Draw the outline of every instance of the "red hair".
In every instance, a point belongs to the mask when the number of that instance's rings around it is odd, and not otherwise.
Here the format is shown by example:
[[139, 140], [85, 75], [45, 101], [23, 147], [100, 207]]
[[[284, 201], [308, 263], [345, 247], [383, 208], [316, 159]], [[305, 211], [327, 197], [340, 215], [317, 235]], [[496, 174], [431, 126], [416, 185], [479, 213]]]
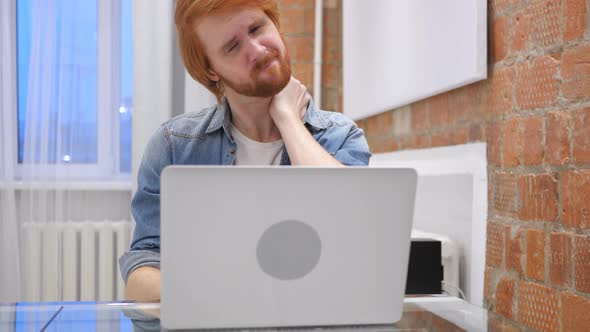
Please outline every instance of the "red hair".
[[223, 92], [217, 82], [210, 80], [207, 74], [210, 67], [210, 62], [205, 53], [205, 50], [197, 35], [195, 27], [198, 20], [212, 13], [239, 6], [247, 6], [261, 9], [268, 16], [279, 30], [280, 24], [280, 18], [278, 6], [275, 0], [176, 0], [175, 21], [178, 37], [178, 42], [181, 56], [187, 70], [191, 77], [203, 85], [217, 97], [218, 102], [221, 102]]

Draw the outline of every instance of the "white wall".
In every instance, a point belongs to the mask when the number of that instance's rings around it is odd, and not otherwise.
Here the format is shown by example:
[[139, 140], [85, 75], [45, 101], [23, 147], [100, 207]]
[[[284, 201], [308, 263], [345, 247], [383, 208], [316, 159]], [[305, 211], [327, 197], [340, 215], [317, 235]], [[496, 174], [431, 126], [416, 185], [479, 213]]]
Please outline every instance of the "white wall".
[[185, 112], [192, 112], [199, 111], [206, 108], [211, 106], [217, 103], [216, 97], [210, 92], [202, 85], [196, 81], [187, 73], [185, 75], [185, 88], [184, 92], [185, 96], [185, 103], [184, 108]]
[[442, 1], [420, 0], [343, 0], [343, 112], [356, 120], [383, 112], [486, 78], [487, 74], [487, 33], [486, 14], [487, 4], [485, 0], [450, 0]]

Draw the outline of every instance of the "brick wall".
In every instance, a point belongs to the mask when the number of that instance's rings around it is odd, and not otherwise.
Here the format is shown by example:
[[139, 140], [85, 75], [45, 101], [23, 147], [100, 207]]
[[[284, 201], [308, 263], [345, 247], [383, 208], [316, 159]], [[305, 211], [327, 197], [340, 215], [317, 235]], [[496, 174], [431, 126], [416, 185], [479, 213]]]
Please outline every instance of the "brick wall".
[[[489, 79], [357, 122], [366, 132], [373, 153], [461, 144], [469, 142], [487, 142], [489, 191], [488, 230], [485, 278], [485, 304], [491, 312], [490, 330], [590, 331], [590, 23], [589, 16], [590, 0], [489, 0]], [[280, 0], [285, 31], [294, 56], [295, 73], [311, 88], [313, 79], [313, 0]], [[342, 111], [341, 0], [326, 0], [324, 4], [323, 109]]]
[[[292, 74], [306, 86], [309, 92], [313, 95], [313, 83], [314, 67], [313, 63], [315, 23], [315, 0], [278, 0], [281, 16], [281, 31], [284, 35], [291, 58]], [[342, 112], [342, 44], [341, 31], [342, 12], [340, 0], [324, 0], [324, 6], [322, 72], [322, 109]]]

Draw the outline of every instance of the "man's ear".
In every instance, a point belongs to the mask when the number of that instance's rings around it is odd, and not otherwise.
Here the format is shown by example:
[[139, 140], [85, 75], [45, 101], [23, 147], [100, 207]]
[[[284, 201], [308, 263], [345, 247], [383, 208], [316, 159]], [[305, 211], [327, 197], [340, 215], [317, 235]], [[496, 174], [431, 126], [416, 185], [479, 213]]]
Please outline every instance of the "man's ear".
[[207, 70], [207, 77], [212, 81], [218, 82], [220, 80], [218, 75], [217, 74], [214, 70], [210, 68], [210, 69]]

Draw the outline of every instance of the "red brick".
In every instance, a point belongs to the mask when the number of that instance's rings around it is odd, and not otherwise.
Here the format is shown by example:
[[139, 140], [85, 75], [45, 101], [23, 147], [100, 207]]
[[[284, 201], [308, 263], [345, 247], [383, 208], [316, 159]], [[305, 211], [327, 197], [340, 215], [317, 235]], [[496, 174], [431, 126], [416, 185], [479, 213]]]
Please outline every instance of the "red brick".
[[292, 62], [309, 62], [313, 61], [313, 37], [305, 36], [285, 36], [285, 42], [287, 46], [290, 57]]
[[455, 129], [452, 133], [452, 140], [451, 144], [454, 145], [465, 144], [469, 142], [470, 140], [470, 128], [458, 128], [460, 129]]
[[569, 41], [577, 39], [583, 37], [587, 27], [587, 0], [565, 0], [564, 6], [564, 40]]
[[424, 100], [419, 102], [415, 103], [411, 106], [412, 112], [412, 127], [414, 130], [418, 130], [429, 129], [428, 112], [429, 105], [428, 100]]
[[490, 181], [490, 186], [492, 189], [492, 201], [495, 214], [499, 216], [513, 218], [516, 214], [515, 202], [516, 200], [516, 176], [508, 173], [494, 173]]
[[391, 134], [393, 130], [393, 112], [389, 111], [384, 113], [379, 114], [366, 119], [366, 132], [367, 136], [375, 136]]
[[570, 147], [569, 132], [570, 125], [569, 124], [569, 112], [565, 111], [548, 112], [547, 119], [547, 127], [546, 136], [547, 134], [546, 147], [547, 151], [545, 157], [547, 163], [555, 165], [563, 165], [569, 162]]
[[513, 21], [513, 28], [512, 49], [516, 51], [536, 49], [548, 49], [560, 45], [562, 42], [561, 12], [562, 0], [544, 0], [540, 1], [529, 1], [527, 6], [515, 14]]
[[341, 39], [342, 25], [342, 8], [328, 8], [324, 5], [323, 33], [325, 37], [337, 37]]
[[504, 278], [500, 280], [496, 288], [495, 297], [495, 304], [494, 311], [499, 314], [510, 319], [514, 318], [513, 317], [513, 308], [514, 294], [515, 282], [511, 279]]
[[523, 136], [524, 140], [523, 161], [525, 165], [538, 165], [542, 163], [543, 159], [543, 149], [544, 145], [543, 138], [543, 118], [539, 117], [530, 117], [523, 120]]
[[502, 264], [504, 241], [503, 233], [504, 233], [502, 225], [493, 222], [489, 222], [487, 229], [487, 237], [486, 260], [486, 265], [491, 266], [500, 267]]
[[562, 2], [561, 0], [543, 0], [539, 1], [531, 1], [530, 3], [525, 9], [524, 13], [527, 19], [528, 25], [528, 48], [531, 49], [537, 48], [546, 49], [560, 44], [562, 40], [561, 24]]
[[482, 125], [477, 124], [471, 126], [469, 132], [469, 141], [472, 142], [480, 141], [484, 141], [482, 130]]
[[324, 63], [333, 63], [342, 64], [342, 42], [340, 38], [332, 37], [328, 37], [323, 39], [323, 51], [322, 58]]
[[550, 273], [550, 279], [552, 284], [558, 286], [562, 286], [564, 287], [569, 285], [570, 276], [571, 256], [572, 252], [571, 243], [571, 236], [566, 233], [550, 233], [550, 255], [549, 259]]
[[561, 193], [562, 197], [562, 217], [564, 225], [585, 229], [590, 227], [590, 171], [586, 170], [582, 171], [568, 171], [563, 174]]
[[370, 150], [373, 154], [380, 153], [391, 152], [395, 151], [399, 149], [397, 142], [392, 138], [373, 138], [369, 137], [367, 138]]
[[400, 150], [408, 150], [421, 149], [430, 147], [430, 137], [427, 135], [409, 135], [399, 139], [399, 146]]
[[307, 63], [300, 62], [296, 63], [291, 64], [292, 75], [296, 78], [303, 84], [304, 84], [310, 93], [313, 88], [313, 74], [314, 67], [312, 63]]
[[574, 256], [575, 276], [575, 288], [580, 292], [590, 293], [590, 236], [575, 236], [574, 240], [574, 244], [575, 248], [573, 258]]
[[414, 144], [414, 136], [410, 135], [409, 136], [405, 136], [397, 139], [398, 146], [399, 150], [410, 150], [415, 149]]
[[449, 107], [455, 114], [451, 116], [454, 117], [457, 123], [467, 122], [472, 123], [481, 121], [481, 111], [482, 107], [481, 92], [484, 82], [477, 82], [452, 91], [449, 95]]
[[446, 132], [442, 133], [432, 134], [431, 141], [431, 145], [432, 147], [436, 147], [447, 146], [452, 145], [452, 133], [450, 132]]
[[305, 32], [305, 21], [304, 8], [300, 7], [286, 7], [281, 9], [281, 30], [284, 34], [288, 35], [295, 34], [300, 34]]
[[562, 87], [563, 95], [571, 101], [582, 99], [590, 96], [590, 43], [580, 44], [580, 45], [573, 49], [568, 50], [563, 53], [562, 62], [562, 74], [563, 80]]
[[523, 138], [520, 126], [520, 118], [513, 118], [508, 120], [504, 123], [503, 134], [504, 132], [503, 147], [503, 166], [515, 166], [519, 165], [521, 156], [523, 151]]
[[501, 124], [496, 122], [488, 125], [486, 132], [487, 138], [487, 157], [489, 165], [500, 165], [502, 161], [501, 155], [502, 151], [502, 147], [501, 140], [503, 130]]
[[497, 182], [494, 177], [496, 175], [488, 166], [488, 176], [487, 197], [488, 202], [487, 211], [487, 216], [491, 217], [496, 215], [496, 208], [495, 203], [496, 205], [495, 199], [493, 193], [495, 188], [493, 184], [497, 185]]
[[322, 66], [322, 84], [324, 87], [335, 88], [339, 88], [342, 84], [342, 68], [338, 65], [329, 63]]
[[517, 327], [512, 325], [509, 321], [503, 322], [499, 316], [494, 315], [490, 312], [489, 314], [488, 312], [488, 318], [487, 331], [490, 332], [518, 332], [522, 331]]
[[522, 254], [522, 232], [515, 226], [505, 226], [505, 240], [506, 244], [505, 253], [505, 260], [506, 270], [509, 271], [514, 270], [521, 276], [523, 272], [522, 263], [523, 252]]
[[443, 93], [435, 96], [430, 99], [430, 110], [429, 114], [430, 118], [430, 124], [432, 128], [439, 128], [449, 126], [452, 122], [449, 110], [449, 101], [447, 93]]
[[482, 104], [484, 108], [484, 114], [491, 116], [495, 116], [506, 113], [512, 112], [513, 108], [513, 102], [512, 102], [514, 90], [515, 78], [515, 67], [505, 67], [505, 68], [494, 70], [489, 77], [486, 87], [483, 92], [482, 99]]
[[433, 331], [437, 331], [458, 332], [463, 332], [464, 330], [456, 325], [452, 322], [440, 316], [433, 314], [432, 317], [432, 324], [431, 326]]
[[563, 316], [562, 325], [563, 331], [572, 332], [587, 332], [590, 326], [590, 298], [578, 296], [567, 292], [564, 292], [562, 296], [563, 308]]
[[304, 13], [305, 18], [304, 19], [304, 32], [308, 34], [314, 34], [315, 32], [315, 9], [313, 8], [305, 8]]
[[305, 8], [315, 8], [315, 0], [299, 0], [300, 4]]
[[545, 281], [545, 233], [541, 230], [528, 230], [526, 236], [527, 247], [526, 252], [526, 273], [527, 277], [541, 281]]
[[503, 325], [502, 320], [498, 317], [495, 316], [490, 313], [489, 315], [488, 313], [487, 331], [490, 332], [503, 332]]
[[554, 174], [541, 174], [537, 175], [526, 175], [519, 177], [518, 182], [519, 210], [519, 219], [525, 221], [555, 221], [557, 217], [558, 211], [557, 202], [558, 204], [558, 182]]
[[549, 106], [556, 103], [559, 90], [558, 85], [557, 72], [559, 65], [559, 61], [550, 56], [543, 56], [535, 59], [529, 63], [523, 63], [518, 66], [517, 101], [518, 105], [521, 109], [530, 109]]
[[502, 329], [503, 332], [519, 332], [521, 331], [520, 328], [519, 328], [515, 326], [511, 325], [508, 322], [503, 324]]
[[427, 135], [413, 135], [409, 143], [407, 144], [409, 144], [408, 148], [415, 149], [421, 149], [426, 148], [431, 146], [430, 143], [430, 137]]
[[518, 3], [518, 0], [489, 0], [490, 11], [495, 15], [496, 15], [500, 12], [502, 12]]
[[322, 109], [324, 110], [336, 112], [342, 112], [342, 98], [341, 89], [335, 88], [322, 87]]
[[485, 267], [484, 278], [484, 299], [485, 303], [490, 303], [490, 299], [492, 294], [492, 290], [491, 279], [492, 268], [488, 266]]
[[357, 126], [358, 127], [364, 130], [365, 124], [365, 119], [359, 119], [361, 120], [356, 120], [355, 122]]
[[574, 113], [573, 144], [573, 158], [576, 163], [590, 162], [590, 108], [588, 108]]
[[313, 2], [310, 0], [280, 0], [279, 3], [281, 9], [295, 7], [308, 7], [312, 6]]
[[517, 296], [518, 306], [518, 321], [530, 327], [543, 331], [559, 331], [559, 318], [560, 316], [558, 307], [559, 297], [557, 291], [551, 288], [533, 283], [522, 281], [518, 285]]
[[512, 27], [513, 31], [511, 48], [512, 52], [518, 52], [523, 50], [527, 47], [527, 43], [529, 34], [529, 19], [524, 10], [515, 14], [512, 20]]
[[504, 16], [497, 19], [492, 22], [492, 54], [494, 62], [498, 62], [502, 60], [506, 57], [508, 50], [508, 35], [509, 28], [508, 21], [508, 17]]

